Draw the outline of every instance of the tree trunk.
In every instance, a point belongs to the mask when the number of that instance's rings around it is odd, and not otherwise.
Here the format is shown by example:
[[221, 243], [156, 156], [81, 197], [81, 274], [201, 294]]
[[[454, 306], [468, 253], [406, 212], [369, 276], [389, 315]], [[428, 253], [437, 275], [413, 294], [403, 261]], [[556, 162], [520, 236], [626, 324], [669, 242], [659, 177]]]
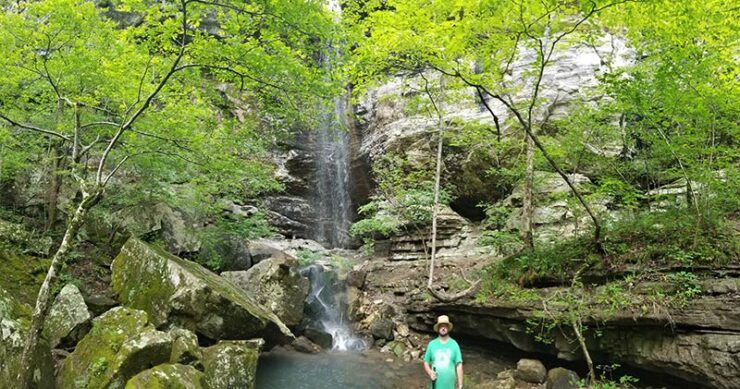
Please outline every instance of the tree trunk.
[[594, 385], [597, 380], [592, 360], [589, 352], [585, 342], [585, 339], [581, 331], [582, 324], [580, 318], [576, 322], [572, 323], [572, 327], [574, 331], [580, 347], [584, 355], [587, 365], [589, 372], [589, 381], [590, 385]]
[[62, 242], [53, 257], [45, 279], [39, 291], [36, 303], [22, 356], [22, 370], [19, 377], [21, 385], [20, 387], [29, 389], [33, 387], [33, 374], [35, 367], [35, 362], [33, 358], [47, 316], [51, 307], [52, 299], [51, 292], [60, 271], [66, 259], [66, 255], [73, 246], [76, 235], [83, 223], [86, 214], [99, 200], [102, 194], [101, 188], [96, 186], [91, 193], [83, 194], [83, 197], [66, 229]]
[[533, 229], [533, 215], [534, 211], [533, 200], [534, 178], [534, 143], [531, 137], [525, 134], [526, 146], [526, 165], [525, 182], [522, 203], [521, 226], [521, 236], [526, 248], [534, 250]]
[[63, 163], [62, 158], [64, 157], [59, 155], [59, 151], [57, 146], [53, 146], [51, 150], [52, 163], [51, 166], [49, 190], [47, 200], [47, 216], [46, 231], [48, 232], [53, 228], [56, 221], [57, 213], [57, 209], [59, 194], [63, 179], [59, 173], [60, 167]]
[[428, 288], [431, 289], [433, 281], [433, 277], [436, 255], [436, 245], [437, 219], [439, 207], [439, 198], [441, 174], [442, 154], [444, 129], [442, 120], [440, 117], [439, 124], [438, 141], [437, 148], [436, 161], [435, 182], [433, 192], [432, 226], [431, 237], [431, 254], [429, 268]]

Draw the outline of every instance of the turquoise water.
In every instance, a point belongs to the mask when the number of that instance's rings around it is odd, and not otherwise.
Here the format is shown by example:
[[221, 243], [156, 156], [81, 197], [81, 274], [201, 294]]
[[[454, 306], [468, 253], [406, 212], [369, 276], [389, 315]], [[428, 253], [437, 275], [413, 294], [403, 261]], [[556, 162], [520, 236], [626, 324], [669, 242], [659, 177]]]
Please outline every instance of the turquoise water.
[[361, 353], [337, 352], [325, 352], [318, 354], [305, 354], [283, 351], [276, 351], [263, 354], [260, 358], [257, 372], [256, 389], [354, 389], [377, 388], [381, 389], [404, 388], [418, 388], [425, 387], [426, 381], [421, 361], [411, 362], [404, 362], [376, 352]]

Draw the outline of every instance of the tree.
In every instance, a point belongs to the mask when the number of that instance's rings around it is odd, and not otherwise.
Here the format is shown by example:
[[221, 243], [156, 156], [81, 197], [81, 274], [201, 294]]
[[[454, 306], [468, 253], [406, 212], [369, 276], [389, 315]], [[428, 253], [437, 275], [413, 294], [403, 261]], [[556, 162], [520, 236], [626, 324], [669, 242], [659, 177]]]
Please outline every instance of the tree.
[[[260, 170], [259, 155], [251, 155], [256, 143], [249, 144], [264, 127], [291, 126], [318, 96], [331, 95], [333, 87], [314, 58], [327, 36], [334, 33], [332, 18], [319, 3], [281, 0], [248, 2], [184, 0], [151, 4], [137, 0], [108, 3], [107, 8], [97, 8], [94, 2], [82, 0], [47, 0], [8, 6], [0, 18], [0, 70], [0, 140], [30, 139], [34, 145], [50, 145], [55, 151], [53, 176], [72, 184], [78, 196], [38, 296], [24, 352], [21, 379], [24, 387], [32, 386], [33, 354], [53, 297], [51, 291], [86, 216], [108, 193], [108, 187], [146, 177], [136, 172], [161, 170], [153, 177], [174, 176], [208, 184], [218, 182], [223, 193], [244, 184], [237, 174]], [[249, 109], [242, 121], [218, 113], [226, 93], [242, 98]], [[115, 178], [125, 169], [127, 174], [117, 183]], [[8, 141], [3, 147], [18, 147]]]
[[[589, 1], [585, 2], [489, 0], [471, 4], [467, 2], [431, 2], [416, 0], [398, 0], [389, 2], [358, 2], [355, 6], [356, 39], [360, 42], [356, 50], [353, 72], [357, 84], [366, 88], [394, 72], [430, 69], [461, 81], [462, 85], [473, 88], [490, 113], [499, 133], [501, 124], [498, 116], [486, 100], [490, 99], [500, 105], [526, 134], [528, 161], [533, 161], [533, 146], [537, 148], [550, 165], [564, 180], [592, 220], [594, 227], [594, 240], [599, 246], [601, 239], [601, 222], [586, 200], [549, 153], [537, 135], [537, 129], [546, 122], [548, 104], [556, 104], [541, 97], [543, 76], [555, 53], [570, 43], [569, 39], [579, 32], [599, 13], [624, 2]], [[531, 247], [531, 193], [523, 209], [525, 223], [523, 237]], [[526, 183], [527, 193], [531, 192], [533, 164], [528, 162]], [[515, 64], [523, 64], [524, 70], [513, 69]]]

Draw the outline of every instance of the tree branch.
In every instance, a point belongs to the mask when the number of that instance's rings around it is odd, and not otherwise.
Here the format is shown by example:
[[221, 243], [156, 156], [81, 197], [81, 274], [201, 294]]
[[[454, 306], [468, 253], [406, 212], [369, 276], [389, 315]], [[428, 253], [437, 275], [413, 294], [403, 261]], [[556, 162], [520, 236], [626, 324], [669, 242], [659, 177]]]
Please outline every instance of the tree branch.
[[0, 117], [6, 121], [13, 126], [23, 129], [38, 132], [57, 137], [66, 141], [72, 141], [69, 137], [58, 132], [52, 131], [28, 124], [23, 124], [16, 121], [1, 113], [0, 112]]

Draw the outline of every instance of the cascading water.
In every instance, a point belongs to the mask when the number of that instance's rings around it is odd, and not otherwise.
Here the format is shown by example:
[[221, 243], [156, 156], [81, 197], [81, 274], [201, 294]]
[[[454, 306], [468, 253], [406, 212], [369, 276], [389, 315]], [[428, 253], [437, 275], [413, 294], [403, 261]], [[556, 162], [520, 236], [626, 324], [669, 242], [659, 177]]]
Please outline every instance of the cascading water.
[[[316, 191], [313, 197], [313, 206], [317, 218], [314, 238], [329, 248], [347, 248], [350, 242], [348, 231], [352, 221], [353, 211], [349, 193], [350, 177], [350, 143], [347, 131], [347, 108], [348, 96], [343, 95], [335, 98], [331, 107], [327, 109], [321, 119], [320, 125], [314, 135], [312, 144], [315, 163]], [[309, 295], [306, 302], [307, 314], [311, 321], [310, 325], [332, 337], [332, 350], [360, 350], [366, 348], [365, 342], [354, 336], [349, 322], [346, 317], [347, 305], [344, 285], [337, 280], [336, 272], [316, 264], [302, 269], [301, 274], [311, 280]], [[322, 58], [322, 66], [332, 69], [332, 58], [342, 55], [330, 41]], [[341, 8], [338, 0], [329, 0], [326, 7], [334, 13], [337, 23], [341, 16]]]
[[321, 125], [316, 134], [314, 149], [316, 167], [317, 189], [314, 199], [314, 209], [318, 218], [316, 227], [316, 240], [329, 247], [347, 247], [350, 241], [348, 233], [352, 220], [352, 206], [349, 194], [350, 174], [349, 152], [350, 146], [344, 118], [346, 114], [346, 96], [341, 96], [334, 99], [333, 110], [324, 114]]
[[313, 320], [308, 325], [332, 336], [332, 349], [342, 351], [357, 351], [365, 349], [367, 346], [363, 340], [354, 336], [346, 316], [347, 309], [345, 289], [344, 285], [338, 278], [336, 272], [327, 269], [320, 264], [314, 264], [301, 269], [301, 275], [310, 279], [310, 288], [306, 303], [308, 316]]
[[[313, 206], [318, 219], [315, 232], [315, 239], [328, 247], [347, 247], [350, 241], [348, 233], [352, 221], [353, 213], [349, 192], [350, 178], [350, 144], [347, 129], [347, 95], [334, 97], [332, 106], [323, 115], [313, 143], [313, 152], [315, 160], [317, 190], [313, 199]], [[339, 51], [330, 41], [322, 58], [322, 65], [330, 69], [333, 65], [331, 61], [332, 56], [340, 56]], [[338, 23], [341, 17], [341, 8], [338, 0], [328, 0], [327, 7], [334, 15]]]

